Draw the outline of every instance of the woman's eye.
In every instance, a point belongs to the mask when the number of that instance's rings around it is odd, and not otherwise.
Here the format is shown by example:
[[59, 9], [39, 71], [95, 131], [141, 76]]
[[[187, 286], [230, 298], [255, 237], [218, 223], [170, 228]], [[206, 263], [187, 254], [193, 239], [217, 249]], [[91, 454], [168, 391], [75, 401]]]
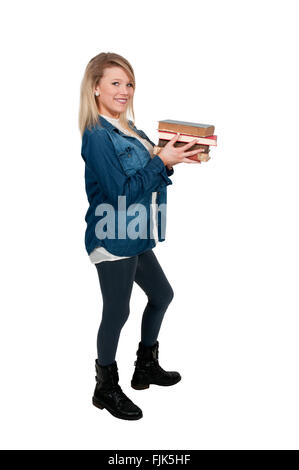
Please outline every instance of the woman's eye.
[[[128, 84], [132, 87], [133, 87], [133, 84], [131, 83]], [[120, 82], [114, 82], [111, 84], [115, 84]]]

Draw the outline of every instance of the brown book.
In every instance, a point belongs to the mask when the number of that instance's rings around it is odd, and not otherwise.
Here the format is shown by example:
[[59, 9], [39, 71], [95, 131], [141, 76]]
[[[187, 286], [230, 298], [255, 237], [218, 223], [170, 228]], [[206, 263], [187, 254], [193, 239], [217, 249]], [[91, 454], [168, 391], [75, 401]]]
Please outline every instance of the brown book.
[[[198, 149], [205, 149], [205, 152], [201, 152], [197, 154], [192, 156], [191, 156], [186, 157], [191, 159], [192, 160], [208, 161], [210, 159], [209, 155], [209, 151], [210, 149], [208, 145], [200, 144], [195, 144], [189, 148], [188, 151], [192, 151]], [[162, 148], [163, 147], [169, 142], [169, 140], [165, 140], [159, 139], [158, 146]], [[178, 141], [174, 143], [174, 147], [180, 147], [186, 145], [186, 142], [178, 142]]]
[[158, 131], [170, 131], [176, 133], [178, 132], [184, 134], [190, 135], [196, 137], [205, 137], [210, 136], [214, 134], [215, 127], [213, 125], [182, 121], [174, 120], [166, 119], [168, 120], [162, 120], [158, 122]]

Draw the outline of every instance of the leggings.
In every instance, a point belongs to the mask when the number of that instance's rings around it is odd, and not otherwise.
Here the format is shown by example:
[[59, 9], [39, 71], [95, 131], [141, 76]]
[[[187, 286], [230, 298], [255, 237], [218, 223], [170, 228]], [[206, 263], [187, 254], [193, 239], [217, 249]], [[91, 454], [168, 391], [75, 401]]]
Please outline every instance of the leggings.
[[98, 361], [100, 365], [108, 365], [114, 363], [116, 354], [120, 333], [129, 316], [130, 308], [130, 299], [134, 280], [140, 286], [147, 296], [148, 301], [143, 313], [141, 325], [141, 341], [144, 345], [149, 346], [155, 344], [164, 315], [174, 295], [172, 288], [167, 279], [152, 249], [132, 257], [114, 261], [105, 261], [95, 264], [98, 274], [103, 300], [103, 306], [102, 317], [97, 336], [97, 345]]

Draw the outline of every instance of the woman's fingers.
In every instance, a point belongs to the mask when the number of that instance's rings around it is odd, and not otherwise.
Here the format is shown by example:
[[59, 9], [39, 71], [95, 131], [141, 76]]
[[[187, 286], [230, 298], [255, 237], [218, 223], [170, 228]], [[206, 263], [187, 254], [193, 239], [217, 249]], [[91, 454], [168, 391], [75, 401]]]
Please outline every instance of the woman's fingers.
[[199, 153], [204, 153], [205, 151], [205, 149], [199, 149], [191, 151], [188, 152], [184, 152], [184, 157], [195, 155]]
[[173, 142], [174, 143], [178, 138], [180, 134], [178, 133], [174, 135], [174, 137], [168, 142]]
[[197, 141], [197, 139], [193, 139], [195, 140], [191, 141], [185, 145], [181, 146], [181, 150], [182, 149], [184, 150], [189, 148], [193, 146]]
[[197, 164], [199, 163], [200, 165], [201, 161], [197, 160], [198, 161], [192, 160], [190, 159], [186, 157], [187, 158], [183, 158], [182, 162], [189, 163], [193, 163]]

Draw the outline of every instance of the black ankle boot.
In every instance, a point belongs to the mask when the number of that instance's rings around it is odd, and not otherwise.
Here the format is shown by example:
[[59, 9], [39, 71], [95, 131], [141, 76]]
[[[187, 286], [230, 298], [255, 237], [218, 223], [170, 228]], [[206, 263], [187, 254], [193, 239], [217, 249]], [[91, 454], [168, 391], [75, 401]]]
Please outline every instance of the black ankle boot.
[[175, 371], [167, 371], [163, 370], [158, 361], [159, 347], [159, 342], [158, 341], [152, 346], [146, 346], [140, 341], [137, 353], [137, 359], [134, 363], [135, 369], [131, 382], [131, 386], [137, 390], [148, 389], [150, 384], [165, 386], [173, 385], [181, 380], [181, 375]]
[[101, 366], [96, 358], [95, 365], [97, 374], [95, 378], [97, 382], [92, 400], [93, 405], [101, 409], [105, 408], [114, 416], [121, 419], [132, 420], [136, 420], [143, 417], [142, 410], [131, 401], [123, 392], [118, 382], [119, 380], [117, 362], [115, 360], [111, 365]]

